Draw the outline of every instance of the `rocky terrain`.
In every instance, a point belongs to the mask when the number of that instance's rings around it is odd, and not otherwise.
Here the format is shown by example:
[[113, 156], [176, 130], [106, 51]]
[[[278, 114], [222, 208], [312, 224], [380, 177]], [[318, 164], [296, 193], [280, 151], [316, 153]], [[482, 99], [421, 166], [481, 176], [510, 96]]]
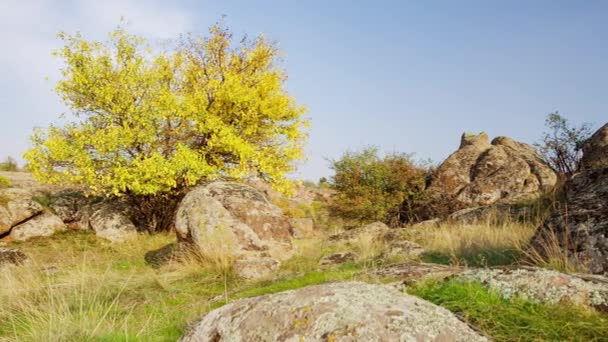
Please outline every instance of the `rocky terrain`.
[[[127, 282], [110, 304], [120, 302], [123, 295], [133, 308], [150, 302], [166, 306], [177, 305], [178, 328], [172, 330], [169, 340], [198, 341], [455, 341], [526, 340], [515, 333], [520, 327], [514, 325], [512, 335], [480, 316], [474, 314], [471, 301], [452, 307], [466, 292], [449, 293], [446, 289], [464, 291], [472, 286], [494, 300], [494, 305], [519, 305], [520, 301], [550, 315], [560, 305], [592, 323], [596, 330], [585, 328], [591, 341], [608, 339], [606, 312], [608, 308], [608, 209], [608, 124], [585, 143], [583, 169], [566, 184], [566, 198], [540, 226], [529, 246], [517, 246], [518, 261], [502, 265], [490, 259], [496, 251], [487, 254], [484, 265], [468, 265], [466, 257], [452, 253], [448, 262], [439, 263], [428, 240], [413, 241], [412, 231], [430, 231], [447, 221], [435, 220], [411, 227], [390, 228], [380, 221], [337, 232], [325, 229], [309, 206], [331, 201], [331, 190], [300, 187], [293, 197], [286, 197], [258, 184], [219, 181], [193, 187], [182, 200], [175, 215], [175, 231], [160, 238], [147, 235], [131, 221], [131, 208], [121, 201], [86, 197], [77, 188], [47, 188], [28, 178], [27, 173], [2, 173], [14, 186], [0, 190], [0, 267], [7, 284], [29, 280], [18, 271], [39, 266], [38, 277], [60, 277], [69, 273], [66, 264], [57, 263], [57, 254], [39, 255], [50, 243], [62, 244], [64, 250], [76, 236], [110, 256], [136, 251], [128, 263], [112, 262], [107, 269], [137, 269], [135, 273], [147, 275], [132, 283]], [[490, 208], [512, 218], [518, 203], [538, 199], [556, 186], [557, 174], [542, 161], [531, 147], [501, 136], [491, 142], [485, 134], [463, 135], [460, 148], [438, 167], [427, 191], [441, 197], [456, 199], [466, 207], [450, 216], [464, 225], [478, 220]], [[552, 237], [571, 259], [584, 264], [586, 273], [569, 273], [527, 265], [526, 250], [542, 251]], [[17, 292], [1, 292], [8, 311], [0, 310], [0, 317], [10, 317], [10, 310], [24, 310], [10, 298]], [[532, 340], [550, 340], [547, 330], [540, 329]], [[175, 273], [187, 267], [195, 271], [180, 279]], [[15, 324], [0, 327], [0, 332], [23, 329]], [[545, 321], [563, 322], [553, 315]], [[76, 246], [71, 253], [90, 249]], [[171, 321], [162, 315], [155, 322]], [[165, 298], [162, 304], [153, 301]]]

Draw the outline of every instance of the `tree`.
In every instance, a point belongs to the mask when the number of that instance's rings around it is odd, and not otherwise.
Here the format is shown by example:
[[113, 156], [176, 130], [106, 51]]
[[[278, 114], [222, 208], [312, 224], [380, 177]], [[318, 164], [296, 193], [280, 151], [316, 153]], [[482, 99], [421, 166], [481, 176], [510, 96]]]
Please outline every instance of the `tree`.
[[331, 167], [335, 173], [331, 179], [331, 185], [337, 192], [331, 207], [332, 211], [341, 217], [363, 223], [375, 221], [382, 221], [393, 226], [401, 223], [404, 205], [411, 201], [415, 201], [421, 194], [425, 185], [426, 170], [416, 165], [411, 159], [411, 155], [395, 153], [380, 157], [377, 148], [370, 147], [358, 152], [347, 152], [340, 159], [331, 161]]
[[154, 52], [143, 38], [128, 33], [122, 27], [112, 31], [107, 42], [87, 41], [80, 35], [59, 34], [65, 46], [55, 54], [66, 62], [56, 90], [67, 106], [74, 120], [62, 127], [52, 126], [46, 130], [36, 130], [32, 138], [33, 146], [25, 155], [33, 174], [40, 180], [52, 183], [67, 182], [85, 186], [92, 194], [108, 196], [125, 196], [147, 213], [164, 211], [168, 199], [178, 197], [189, 187], [203, 180], [256, 176], [271, 183], [279, 190], [287, 189], [290, 183], [285, 176], [294, 169], [293, 161], [301, 158], [307, 122], [303, 117], [305, 110], [284, 90], [285, 72], [278, 64], [279, 51], [261, 35], [253, 40], [244, 39], [235, 44], [228, 29], [219, 24], [211, 27], [207, 38], [190, 35], [182, 39], [168, 52]]
[[582, 155], [581, 151], [582, 145], [591, 135], [591, 126], [586, 123], [576, 126], [570, 124], [568, 120], [556, 111], [548, 115], [545, 121], [545, 126], [547, 130], [543, 134], [540, 142], [535, 144], [535, 146], [545, 161], [558, 172], [568, 177], [578, 170]]
[[5, 160], [4, 162], [0, 162], [0, 171], [19, 171], [19, 168], [16, 160], [12, 157], [8, 156]]

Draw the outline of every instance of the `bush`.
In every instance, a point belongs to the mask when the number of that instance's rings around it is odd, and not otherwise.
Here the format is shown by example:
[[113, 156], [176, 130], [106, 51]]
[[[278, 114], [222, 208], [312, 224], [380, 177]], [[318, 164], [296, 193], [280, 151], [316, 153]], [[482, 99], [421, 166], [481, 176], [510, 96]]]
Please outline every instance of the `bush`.
[[544, 132], [540, 142], [536, 143], [535, 146], [542, 157], [548, 164], [558, 172], [569, 177], [580, 168], [580, 163], [582, 156], [582, 144], [590, 137], [592, 133], [590, 125], [586, 123], [576, 126], [571, 125], [569, 121], [557, 112], [548, 115], [545, 121], [545, 125], [548, 131]]
[[395, 153], [380, 157], [377, 148], [370, 147], [358, 152], [347, 152], [338, 160], [331, 160], [331, 168], [336, 172], [331, 179], [331, 185], [337, 192], [331, 207], [332, 213], [345, 219], [363, 223], [381, 221], [392, 226], [396, 226], [405, 220], [404, 209], [421, 196], [425, 185], [426, 170], [412, 161], [411, 155]]
[[4, 177], [0, 176], [0, 189], [7, 188], [11, 187], [12, 185], [11, 181], [8, 179]]
[[11, 157], [7, 157], [4, 162], [0, 162], [0, 171], [17, 171], [19, 170], [18, 165], [15, 159]]

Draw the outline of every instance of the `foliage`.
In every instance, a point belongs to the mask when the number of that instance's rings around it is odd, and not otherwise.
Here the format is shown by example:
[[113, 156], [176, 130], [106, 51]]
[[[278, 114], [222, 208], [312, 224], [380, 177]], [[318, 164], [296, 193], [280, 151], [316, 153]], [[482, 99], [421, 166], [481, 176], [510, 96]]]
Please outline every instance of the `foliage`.
[[6, 158], [4, 162], [0, 162], [0, 171], [19, 171], [19, 168], [17, 163], [15, 159], [9, 156], [9, 157]]
[[403, 219], [403, 206], [419, 198], [425, 185], [425, 177], [426, 171], [413, 162], [410, 155], [395, 153], [380, 157], [376, 147], [368, 147], [359, 152], [347, 152], [338, 160], [331, 160], [331, 167], [335, 173], [331, 180], [331, 185], [337, 192], [331, 207], [333, 212], [342, 218], [363, 222], [382, 221], [391, 225], [398, 225]]
[[270, 182], [279, 190], [286, 190], [291, 184], [284, 176], [294, 168], [293, 161], [302, 157], [302, 144], [308, 122], [302, 118], [305, 110], [284, 90], [285, 72], [278, 65], [279, 50], [262, 36], [234, 44], [231, 33], [219, 24], [211, 27], [208, 38], [187, 36], [172, 51], [154, 53], [143, 38], [132, 35], [120, 28], [111, 33], [107, 42], [87, 41], [79, 34], [72, 36], [63, 33], [59, 35], [66, 45], [56, 53], [66, 64], [56, 89], [75, 119], [63, 127], [52, 126], [45, 130], [37, 130], [32, 137], [34, 147], [24, 155], [37, 179], [51, 183], [64, 182], [85, 186], [94, 194], [107, 195], [152, 196], [177, 193], [203, 179], [240, 178], [255, 175]]
[[591, 136], [592, 133], [590, 124], [584, 123], [579, 126], [574, 126], [564, 117], [557, 112], [549, 114], [545, 121], [546, 132], [544, 132], [540, 142], [536, 143], [535, 146], [544, 160], [558, 172], [567, 176], [571, 175], [579, 169], [579, 164], [582, 157], [581, 149], [583, 142]]
[[12, 186], [12, 184], [10, 180], [5, 177], [1, 176], [0, 177], [0, 189], [4, 188], [8, 188]]
[[408, 289], [408, 293], [416, 295], [446, 308], [462, 317], [468, 322], [497, 341], [604, 341], [608, 339], [608, 316], [588, 309], [564, 305], [551, 305], [534, 303], [522, 298], [504, 299], [498, 294], [489, 290], [479, 283], [472, 283], [455, 280], [449, 280], [444, 282], [427, 282]]

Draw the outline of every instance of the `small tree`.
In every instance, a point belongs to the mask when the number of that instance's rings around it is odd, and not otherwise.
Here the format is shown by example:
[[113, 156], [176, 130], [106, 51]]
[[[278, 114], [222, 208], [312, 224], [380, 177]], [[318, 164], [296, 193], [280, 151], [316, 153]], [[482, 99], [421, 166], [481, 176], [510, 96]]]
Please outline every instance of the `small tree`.
[[132, 35], [120, 28], [111, 33], [108, 42], [87, 41], [78, 35], [59, 34], [66, 45], [55, 54], [66, 62], [56, 89], [75, 119], [63, 127], [52, 126], [46, 130], [37, 130], [33, 136], [33, 148], [24, 155], [37, 179], [51, 183], [68, 182], [84, 186], [94, 194], [109, 196], [125, 196], [135, 204], [142, 216], [142, 222], [152, 223], [152, 230], [168, 228], [172, 217], [171, 206], [186, 188], [202, 180], [256, 176], [268, 181], [282, 191], [291, 184], [284, 176], [294, 168], [293, 161], [302, 157], [302, 145], [304, 138], [304, 110], [284, 89], [285, 71], [276, 64], [280, 52], [261, 35], [252, 41], [245, 39], [234, 45], [230, 31], [219, 25], [214, 25], [206, 38], [191, 36], [181, 40], [172, 51], [154, 53], [143, 38]]
[[19, 168], [17, 162], [14, 158], [9, 156], [9, 157], [6, 158], [4, 162], [0, 162], [0, 171], [19, 171]]
[[359, 222], [381, 221], [394, 226], [402, 222], [402, 210], [404, 203], [415, 200], [421, 193], [424, 188], [426, 171], [413, 162], [410, 155], [394, 153], [380, 158], [377, 147], [370, 147], [358, 152], [347, 152], [340, 159], [331, 161], [331, 167], [335, 173], [331, 180], [331, 185], [337, 192], [331, 207], [332, 212], [341, 217]]
[[582, 155], [581, 150], [583, 142], [590, 137], [592, 132], [590, 124], [584, 123], [579, 126], [571, 125], [567, 119], [562, 116], [557, 112], [549, 114], [545, 121], [546, 132], [544, 132], [540, 142], [536, 143], [535, 146], [544, 160], [558, 172], [568, 177], [578, 170]]

